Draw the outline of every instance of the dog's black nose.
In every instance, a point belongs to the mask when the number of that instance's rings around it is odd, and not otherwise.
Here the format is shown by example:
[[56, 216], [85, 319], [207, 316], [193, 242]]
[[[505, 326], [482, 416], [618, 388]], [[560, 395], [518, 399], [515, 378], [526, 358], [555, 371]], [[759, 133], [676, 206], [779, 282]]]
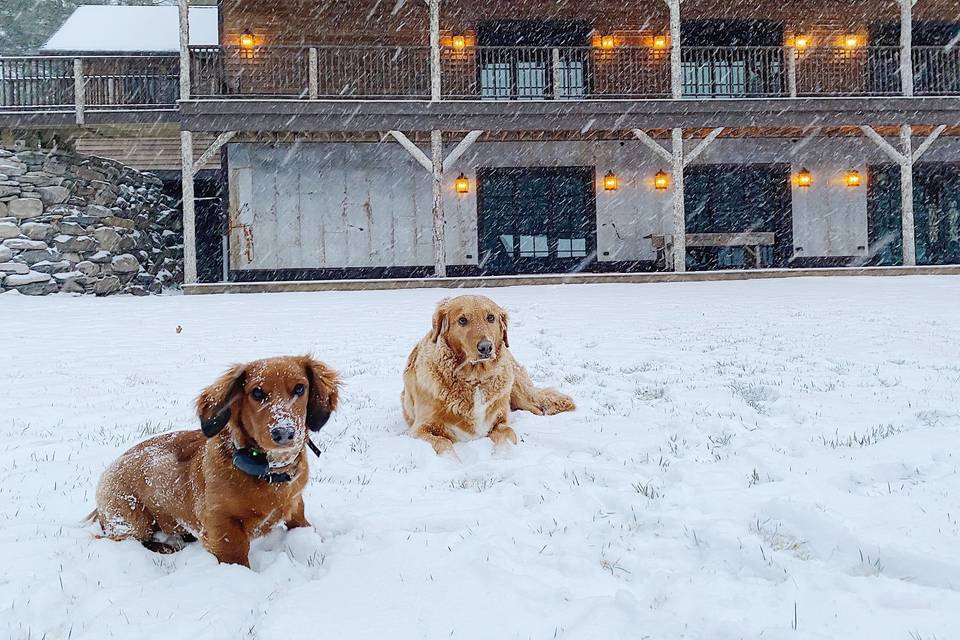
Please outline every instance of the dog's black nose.
[[286, 426], [274, 427], [271, 431], [271, 438], [278, 444], [285, 444], [293, 440], [295, 436], [295, 432], [294, 428]]
[[477, 346], [478, 352], [480, 356], [485, 358], [491, 356], [493, 349], [493, 345], [490, 340], [485, 338], [479, 342]]

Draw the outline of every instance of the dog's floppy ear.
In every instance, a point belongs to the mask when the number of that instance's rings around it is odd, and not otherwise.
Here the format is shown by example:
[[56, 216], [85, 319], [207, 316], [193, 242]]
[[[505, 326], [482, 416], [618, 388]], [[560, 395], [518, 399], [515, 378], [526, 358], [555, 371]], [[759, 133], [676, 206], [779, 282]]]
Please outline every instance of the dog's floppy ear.
[[430, 336], [430, 340], [435, 343], [446, 334], [449, 322], [447, 311], [447, 304], [451, 298], [444, 298], [438, 303], [432, 318], [432, 331]]
[[315, 432], [320, 430], [328, 420], [332, 412], [336, 409], [338, 404], [340, 379], [338, 374], [324, 363], [316, 360], [310, 356], [303, 356], [303, 365], [310, 384], [306, 420], [308, 429]]
[[221, 376], [218, 380], [201, 392], [196, 402], [198, 416], [201, 422], [201, 429], [206, 437], [213, 437], [222, 431], [226, 426], [231, 416], [231, 406], [242, 393], [246, 365], [237, 364], [233, 366]]
[[499, 322], [500, 322], [504, 346], [509, 348], [508, 329], [508, 319], [509, 319], [507, 311], [501, 308], [499, 314]]

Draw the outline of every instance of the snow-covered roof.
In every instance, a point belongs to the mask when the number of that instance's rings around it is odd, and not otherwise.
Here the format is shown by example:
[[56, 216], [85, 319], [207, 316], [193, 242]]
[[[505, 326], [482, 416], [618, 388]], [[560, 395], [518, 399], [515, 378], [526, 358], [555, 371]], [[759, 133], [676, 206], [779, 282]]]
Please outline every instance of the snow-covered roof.
[[[85, 5], [78, 7], [41, 49], [46, 52], [175, 52], [179, 50], [179, 23], [177, 6], [132, 6]], [[190, 45], [218, 45], [218, 15], [216, 7], [201, 6], [189, 8]]]

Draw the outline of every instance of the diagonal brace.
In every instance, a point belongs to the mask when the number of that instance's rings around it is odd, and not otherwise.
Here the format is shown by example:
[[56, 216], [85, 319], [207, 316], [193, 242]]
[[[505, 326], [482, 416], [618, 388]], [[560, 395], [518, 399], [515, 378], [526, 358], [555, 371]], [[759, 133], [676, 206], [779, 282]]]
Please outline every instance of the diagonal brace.
[[892, 160], [899, 165], [910, 163], [906, 156], [892, 146], [869, 125], [864, 125], [860, 127], [862, 132], [892, 159]]
[[919, 159], [940, 136], [946, 128], [946, 125], [939, 125], [926, 137], [913, 153], [911, 159], [913, 163], [916, 163]]
[[481, 130], [472, 130], [454, 147], [443, 162], [443, 171], [449, 170], [453, 165], [484, 132]]
[[663, 159], [669, 162], [673, 161], [672, 154], [644, 131], [640, 129], [633, 129], [632, 131], [635, 136], [659, 156]]
[[193, 163], [191, 167], [191, 176], [195, 176], [214, 155], [219, 152], [221, 148], [237, 135], [237, 131], [228, 131], [220, 134], [211, 144]]
[[432, 162], [423, 151], [412, 142], [406, 135], [399, 131], [392, 130], [388, 133], [393, 136], [402, 147], [407, 150], [410, 155], [429, 172], [433, 174], [433, 166]]
[[683, 163], [685, 167], [694, 161], [706, 148], [712, 142], [723, 132], [724, 128], [722, 126], [714, 129], [689, 153], [686, 156]]

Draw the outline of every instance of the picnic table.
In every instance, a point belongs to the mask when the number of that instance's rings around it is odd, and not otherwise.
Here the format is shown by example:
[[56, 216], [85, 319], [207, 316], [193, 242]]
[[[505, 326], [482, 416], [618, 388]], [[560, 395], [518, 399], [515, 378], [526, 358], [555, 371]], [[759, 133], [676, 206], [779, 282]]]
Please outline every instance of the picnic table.
[[[760, 268], [760, 247], [765, 246], [771, 246], [775, 244], [775, 234], [771, 232], [741, 232], [739, 233], [691, 233], [685, 235], [687, 248], [694, 247], [744, 247], [751, 258], [755, 267]], [[650, 239], [657, 252], [657, 265], [668, 265], [673, 264], [673, 234], [649, 234], [646, 238]]]

